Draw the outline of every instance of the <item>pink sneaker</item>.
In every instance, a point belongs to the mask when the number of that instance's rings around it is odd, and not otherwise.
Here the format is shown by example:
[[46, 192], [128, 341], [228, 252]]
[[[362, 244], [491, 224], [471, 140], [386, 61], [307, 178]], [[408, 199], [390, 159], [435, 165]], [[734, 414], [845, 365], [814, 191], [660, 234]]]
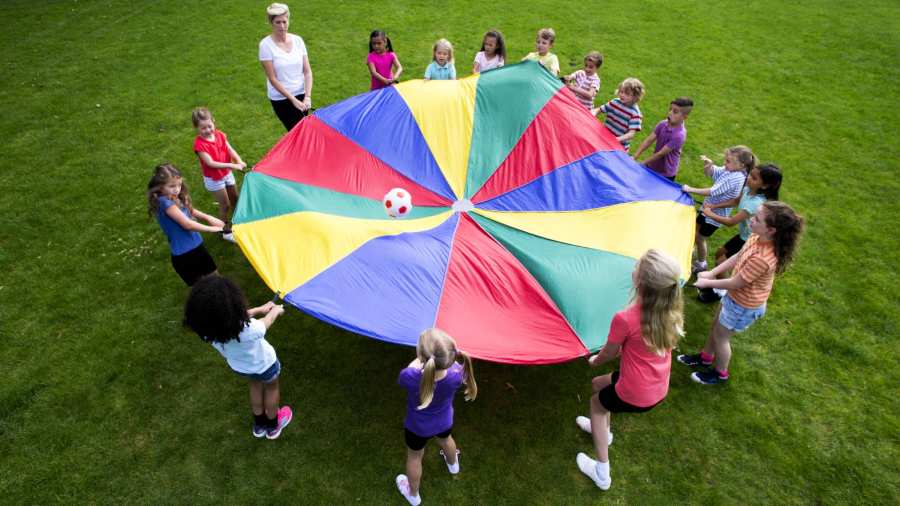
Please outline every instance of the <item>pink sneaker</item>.
[[280, 435], [282, 431], [292, 420], [292, 409], [288, 406], [283, 406], [278, 410], [277, 417], [278, 424], [275, 429], [269, 430], [266, 434], [266, 438], [272, 440], [277, 439]]

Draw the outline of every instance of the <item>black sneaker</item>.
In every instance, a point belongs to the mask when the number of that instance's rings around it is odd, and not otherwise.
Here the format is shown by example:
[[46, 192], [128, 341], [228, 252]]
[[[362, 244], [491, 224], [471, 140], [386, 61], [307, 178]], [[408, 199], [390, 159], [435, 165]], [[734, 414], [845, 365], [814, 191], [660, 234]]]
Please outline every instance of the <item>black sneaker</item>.
[[690, 377], [694, 381], [701, 384], [707, 385], [722, 384], [727, 382], [728, 378], [726, 377], [721, 377], [717, 371], [713, 370], [707, 371], [693, 372]]
[[701, 355], [699, 353], [697, 354], [688, 355], [682, 354], [677, 356], [676, 359], [679, 362], [685, 365], [692, 367], [707, 367], [713, 364], [710, 362], [705, 362], [701, 359]]
[[711, 288], [703, 288], [699, 290], [698, 296], [697, 298], [700, 302], [708, 304], [717, 302], [721, 300], [721, 297]]

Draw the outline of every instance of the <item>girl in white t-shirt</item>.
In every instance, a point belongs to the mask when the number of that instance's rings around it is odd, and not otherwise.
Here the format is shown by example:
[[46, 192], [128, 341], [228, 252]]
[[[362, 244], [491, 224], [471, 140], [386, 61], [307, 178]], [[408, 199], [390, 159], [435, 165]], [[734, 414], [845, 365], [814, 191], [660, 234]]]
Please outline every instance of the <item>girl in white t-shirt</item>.
[[[282, 368], [274, 349], [265, 339], [265, 333], [284, 311], [283, 306], [269, 302], [261, 306], [248, 309], [245, 296], [237, 284], [228, 278], [212, 274], [202, 279], [193, 285], [185, 306], [184, 323], [200, 336], [202, 340], [211, 344], [225, 359], [235, 373], [249, 380], [251, 404], [254, 419], [253, 435], [258, 438], [276, 439], [293, 418], [290, 406], [279, 406], [280, 394], [278, 379]], [[254, 316], [263, 316], [258, 321]]]
[[506, 55], [506, 49], [502, 33], [497, 30], [490, 30], [484, 34], [481, 50], [477, 53], [474, 61], [473, 72], [475, 74], [504, 66]]
[[305, 44], [302, 38], [288, 32], [290, 11], [287, 5], [273, 2], [267, 9], [267, 16], [273, 32], [259, 43], [259, 58], [267, 78], [267, 90], [273, 109], [288, 131], [310, 112], [311, 106], [311, 93], [313, 85], [313, 77]]

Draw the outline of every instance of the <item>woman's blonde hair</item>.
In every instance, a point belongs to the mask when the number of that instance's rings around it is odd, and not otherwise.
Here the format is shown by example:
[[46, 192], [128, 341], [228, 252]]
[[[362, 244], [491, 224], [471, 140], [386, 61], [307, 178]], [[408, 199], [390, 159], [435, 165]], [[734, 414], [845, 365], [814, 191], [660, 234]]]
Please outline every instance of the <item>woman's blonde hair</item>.
[[742, 145], [738, 145], [726, 149], [726, 153], [734, 156], [737, 162], [741, 165], [744, 170], [748, 173], [759, 163], [757, 158], [749, 147]]
[[435, 372], [449, 369], [461, 357], [463, 365], [463, 381], [466, 386], [465, 397], [466, 401], [474, 400], [477, 395], [477, 386], [475, 381], [472, 361], [469, 355], [457, 349], [455, 341], [445, 332], [437, 328], [429, 328], [422, 332], [417, 343], [416, 350], [418, 359], [424, 364], [422, 378], [420, 384], [420, 404], [416, 409], [421, 410], [429, 406], [433, 399], [435, 383]]
[[438, 50], [444, 50], [448, 52], [449, 56], [448, 62], [453, 63], [454, 59], [453, 45], [446, 39], [443, 38], [436, 41], [433, 46], [433, 60], [436, 61], [435, 55]]
[[680, 283], [681, 270], [677, 262], [670, 255], [655, 249], [650, 249], [640, 259], [637, 266], [634, 290], [640, 305], [641, 329], [643, 340], [650, 350], [660, 355], [664, 354], [674, 348], [683, 332], [683, 298]]
[[281, 3], [272, 3], [266, 8], [268, 22], [271, 24], [274, 19], [275, 18], [282, 15], [286, 15], [290, 18], [290, 11], [288, 5]]

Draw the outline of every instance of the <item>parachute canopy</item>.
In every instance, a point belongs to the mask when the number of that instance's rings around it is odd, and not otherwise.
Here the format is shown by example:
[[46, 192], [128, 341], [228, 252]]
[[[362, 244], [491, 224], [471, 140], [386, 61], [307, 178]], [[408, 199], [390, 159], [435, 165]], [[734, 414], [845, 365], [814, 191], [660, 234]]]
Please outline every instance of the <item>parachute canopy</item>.
[[[233, 228], [239, 245], [266, 284], [292, 305], [324, 321], [359, 334], [412, 347], [423, 329], [437, 325], [455, 338], [460, 348], [478, 358], [502, 363], [539, 364], [566, 361], [599, 349], [605, 343], [612, 316], [628, 304], [635, 261], [649, 248], [659, 248], [675, 258], [688, 274], [695, 217], [692, 199], [672, 183], [635, 163], [612, 135], [577, 100], [563, 84], [535, 62], [523, 62], [455, 81], [411, 81], [354, 97], [317, 111], [288, 133], [245, 178]], [[392, 187], [409, 191], [414, 207], [405, 219], [392, 219], [386, 214], [381, 200]]]

